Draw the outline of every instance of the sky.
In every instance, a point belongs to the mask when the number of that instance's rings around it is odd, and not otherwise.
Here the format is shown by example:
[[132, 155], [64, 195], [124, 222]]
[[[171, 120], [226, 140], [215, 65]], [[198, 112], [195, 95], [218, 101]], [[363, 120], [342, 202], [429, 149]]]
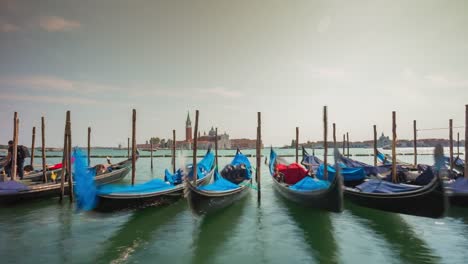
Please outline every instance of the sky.
[[[126, 145], [127, 137], [131, 136], [131, 109], [137, 109], [137, 140], [140, 144], [152, 136], [170, 138], [175, 128], [179, 140], [184, 137], [186, 116], [189, 111], [193, 121], [196, 108], [200, 111], [200, 131], [208, 131], [213, 126], [235, 138], [255, 138], [258, 111], [262, 113], [262, 137], [266, 145], [278, 146], [290, 143], [295, 136], [295, 126], [300, 127], [300, 142], [321, 140], [323, 136], [322, 106], [328, 106], [329, 125], [336, 122], [338, 137], [349, 131], [351, 141], [372, 139], [374, 123], [380, 133], [391, 134], [392, 110], [397, 112], [398, 138], [412, 138], [413, 120], [417, 120], [419, 128], [448, 128], [448, 119], [453, 118], [455, 127], [464, 126], [465, 106], [468, 102], [468, 2], [463, 0], [387, 0], [352, 1], [216, 0], [82, 0], [0, 0], [0, 145], [12, 138], [13, 112], [17, 110], [20, 120], [19, 144], [30, 145], [33, 125], [39, 132], [41, 116], [46, 118], [46, 146], [62, 146], [66, 110], [71, 110], [73, 145], [86, 145], [88, 125], [92, 128], [92, 145], [97, 146]], [[448, 130], [426, 130], [417, 132], [420, 138], [448, 138]], [[464, 129], [455, 129], [460, 135], [464, 138]]]

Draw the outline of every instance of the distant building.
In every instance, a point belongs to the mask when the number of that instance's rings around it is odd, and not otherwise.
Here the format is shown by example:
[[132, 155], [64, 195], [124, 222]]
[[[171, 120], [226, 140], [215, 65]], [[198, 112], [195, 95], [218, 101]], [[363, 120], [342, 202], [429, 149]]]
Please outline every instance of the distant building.
[[[236, 148], [243, 149], [255, 149], [256, 147], [256, 140], [248, 139], [242, 138], [244, 139], [233, 139], [230, 141], [232, 150], [233, 149], [238, 149]], [[263, 147], [263, 143], [261, 147], [262, 149]]]
[[384, 134], [383, 132], [377, 141], [377, 145], [378, 147], [382, 147], [389, 146], [391, 143], [391, 141], [389, 137], [388, 136], [384, 136]]
[[190, 117], [188, 112], [186, 122], [186, 130], [185, 141], [190, 142], [192, 141], [192, 130]]
[[[256, 140], [244, 139], [234, 139], [230, 140], [229, 135], [225, 132], [222, 134], [218, 134], [217, 137], [218, 145], [218, 149], [252, 149], [256, 147]], [[198, 133], [197, 148], [200, 149], [207, 149], [210, 147], [214, 149], [215, 145], [216, 134], [216, 130], [213, 126], [208, 132], [209, 133], [203, 132], [203, 137], [200, 130]], [[185, 127], [185, 140], [176, 141], [176, 148], [181, 149], [191, 149], [193, 144], [193, 134], [190, 116], [188, 112]], [[151, 147], [147, 144], [142, 144], [137, 147], [144, 149], [148, 149]]]

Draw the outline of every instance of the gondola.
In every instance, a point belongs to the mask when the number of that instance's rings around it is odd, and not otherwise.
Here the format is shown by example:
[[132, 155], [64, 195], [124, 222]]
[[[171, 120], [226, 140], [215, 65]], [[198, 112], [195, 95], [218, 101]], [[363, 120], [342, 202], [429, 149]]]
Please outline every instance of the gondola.
[[389, 164], [383, 165], [383, 164], [376, 166], [370, 165], [363, 162], [352, 159], [343, 155], [340, 155], [339, 160], [343, 165], [349, 168], [363, 168], [366, 175], [370, 177], [375, 176], [377, 177], [382, 176], [390, 172], [392, 167], [391, 164]]
[[[58, 180], [57, 182], [41, 183], [28, 185], [15, 181], [9, 181], [0, 183], [0, 204], [6, 205], [33, 200], [35, 199], [44, 198], [56, 197], [60, 196], [61, 190], [61, 184]], [[99, 174], [94, 177], [95, 184], [99, 186], [119, 181], [125, 177], [131, 169], [131, 160], [129, 159], [119, 163], [109, 166], [109, 171], [105, 173]], [[65, 194], [68, 195], [68, 183], [65, 183]]]
[[[38, 171], [31, 172], [27, 174], [24, 175], [23, 180], [28, 181], [34, 182], [43, 181], [43, 172], [42, 170], [38, 170]], [[60, 175], [62, 171], [61, 167], [56, 169], [51, 169], [47, 168], [46, 171], [46, 176], [49, 181], [51, 180], [51, 176], [54, 174], [56, 175]]]
[[249, 183], [251, 183], [251, 178], [252, 170], [251, 165], [247, 157], [241, 153], [239, 149], [238, 149], [234, 158], [221, 172], [221, 175], [216, 169], [215, 174], [214, 182], [208, 185], [202, 186], [194, 186], [193, 181], [188, 181], [185, 186], [185, 195], [192, 212], [198, 215], [211, 212], [228, 206], [238, 200], [242, 198], [249, 193]]
[[306, 169], [299, 164], [295, 163], [289, 164], [285, 160], [278, 157], [275, 151], [271, 148], [270, 157], [270, 162], [269, 167], [273, 182], [273, 186], [281, 195], [287, 199], [310, 207], [336, 212], [341, 212], [343, 208], [343, 188], [340, 173], [337, 173], [333, 178], [331, 174], [328, 181], [315, 178], [312, 177]]
[[448, 195], [451, 206], [452, 205], [463, 207], [468, 207], [468, 178], [462, 176], [448, 183], [446, 186], [447, 195]]
[[[447, 198], [444, 191], [443, 183], [438, 175], [434, 175], [429, 183], [423, 186], [412, 185], [399, 183], [399, 184], [392, 183], [378, 179], [373, 179], [369, 180], [364, 183], [353, 188], [349, 187], [345, 187], [344, 196], [351, 201], [362, 206], [385, 211], [426, 217], [437, 218], [444, 216], [447, 206]], [[426, 173], [431, 173], [432, 168], [428, 168]]]
[[[353, 187], [357, 185], [362, 183], [366, 178], [366, 172], [365, 168], [359, 167], [347, 167], [343, 164], [339, 164], [340, 166], [340, 174], [343, 180], [344, 185]], [[317, 176], [317, 178], [322, 179], [324, 172], [324, 162], [313, 154], [310, 155], [303, 146], [302, 151], [302, 159], [301, 164], [305, 166], [306, 168]], [[329, 165], [327, 166], [328, 174], [334, 176], [336, 173], [335, 168]], [[343, 157], [342, 154], [338, 156]]]
[[[108, 212], [121, 210], [163, 205], [171, 203], [181, 198], [184, 190], [183, 178], [186, 177], [190, 179], [192, 176], [192, 169], [190, 166], [185, 169], [190, 172], [187, 174], [180, 170], [173, 176], [166, 169], [165, 181], [161, 179], [154, 179], [144, 183], [131, 186], [113, 185], [98, 187], [95, 194], [97, 199], [96, 203], [92, 206], [96, 211]], [[209, 183], [214, 173], [214, 156], [210, 149], [209, 149], [203, 159], [197, 164], [198, 170], [197, 174], [198, 176], [197, 185], [205, 185]], [[180, 180], [174, 182], [174, 177]]]

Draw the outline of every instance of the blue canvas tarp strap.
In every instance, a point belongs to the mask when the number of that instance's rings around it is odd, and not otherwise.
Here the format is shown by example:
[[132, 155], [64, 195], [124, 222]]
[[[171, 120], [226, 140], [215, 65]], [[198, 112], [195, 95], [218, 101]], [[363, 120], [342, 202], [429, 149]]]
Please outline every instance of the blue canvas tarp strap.
[[413, 186], [402, 184], [397, 184], [385, 181], [374, 179], [365, 182], [355, 187], [358, 189], [362, 192], [369, 193], [397, 193], [413, 191], [422, 188], [421, 186]]

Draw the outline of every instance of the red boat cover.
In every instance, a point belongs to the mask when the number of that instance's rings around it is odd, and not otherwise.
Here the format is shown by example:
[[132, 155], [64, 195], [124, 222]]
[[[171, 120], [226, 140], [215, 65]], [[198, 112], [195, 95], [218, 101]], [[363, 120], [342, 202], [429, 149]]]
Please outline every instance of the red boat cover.
[[[48, 168], [48, 170], [52, 170], [61, 169], [63, 167], [62, 164], [63, 163], [59, 163], [57, 164], [56, 164]], [[76, 158], [72, 157], [71, 160], [72, 164], [74, 163], [74, 159]]]
[[304, 178], [308, 172], [304, 167], [296, 163], [293, 163], [289, 165], [279, 164], [277, 164], [277, 170], [284, 175], [284, 182], [291, 185], [296, 183]]

